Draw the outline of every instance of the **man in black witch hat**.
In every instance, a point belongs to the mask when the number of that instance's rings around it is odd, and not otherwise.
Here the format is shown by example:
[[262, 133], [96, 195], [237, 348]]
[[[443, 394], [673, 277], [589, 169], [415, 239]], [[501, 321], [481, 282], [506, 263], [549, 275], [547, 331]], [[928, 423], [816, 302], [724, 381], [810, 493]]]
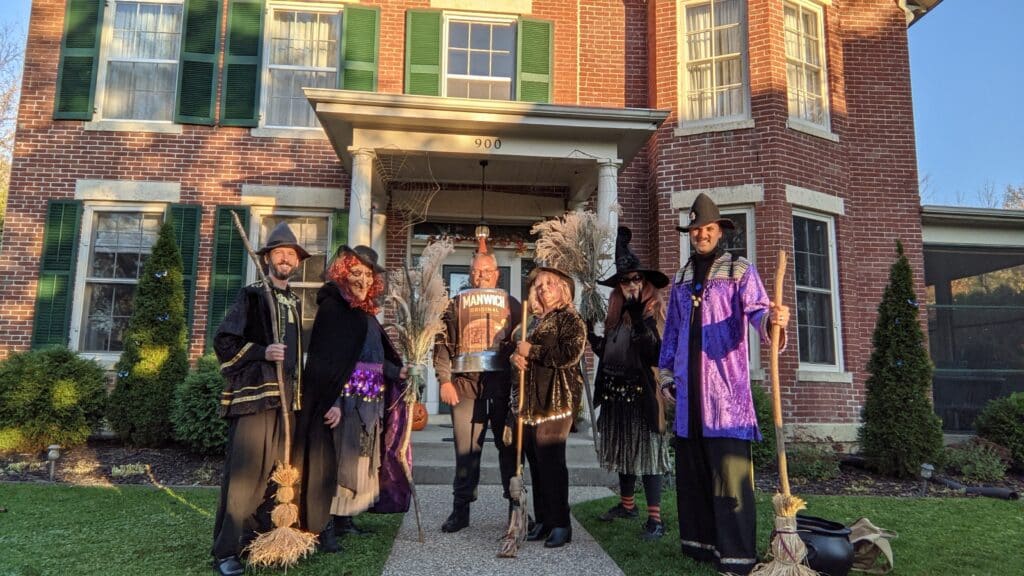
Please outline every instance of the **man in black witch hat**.
[[[301, 333], [301, 300], [289, 287], [289, 280], [309, 254], [299, 243], [287, 223], [282, 222], [273, 229], [263, 247], [256, 253], [262, 258], [272, 285], [274, 318], [261, 281], [243, 288], [217, 330], [214, 340], [214, 349], [221, 364], [221, 372], [227, 382], [221, 397], [220, 414], [229, 420], [227, 448], [219, 503], [215, 523], [213, 548], [214, 568], [221, 576], [238, 575], [245, 572], [238, 556], [257, 531], [262, 532], [270, 528], [271, 491], [269, 481], [275, 462], [284, 460], [284, 434], [282, 417], [294, 418], [293, 412], [301, 408], [299, 389], [299, 361], [302, 356]], [[283, 361], [286, 398], [281, 398], [278, 388], [276, 361]], [[274, 323], [279, 327], [282, 343], [274, 340]]]
[[713, 562], [718, 571], [746, 575], [756, 566], [756, 520], [751, 459], [751, 442], [761, 440], [752, 399], [747, 346], [748, 325], [757, 329], [763, 342], [768, 343], [771, 323], [786, 328], [790, 309], [772, 305], [753, 263], [726, 252], [721, 244], [724, 229], [734, 229], [733, 221], [722, 217], [712, 199], [703, 193], [696, 198], [689, 213], [689, 225], [677, 229], [688, 234], [693, 254], [677, 275], [671, 293], [659, 363], [661, 387], [666, 398], [676, 402], [675, 435], [675, 461], [681, 545], [683, 553], [699, 561]]

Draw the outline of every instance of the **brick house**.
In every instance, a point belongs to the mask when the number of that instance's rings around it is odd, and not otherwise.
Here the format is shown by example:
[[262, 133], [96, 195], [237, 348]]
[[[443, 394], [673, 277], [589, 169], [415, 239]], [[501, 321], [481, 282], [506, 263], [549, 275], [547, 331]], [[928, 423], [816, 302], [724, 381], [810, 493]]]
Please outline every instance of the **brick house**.
[[[534, 221], [583, 204], [634, 229], [634, 248], [642, 259], [672, 274], [688, 257], [687, 241], [674, 230], [698, 192], [706, 191], [740, 224], [729, 248], [752, 259], [769, 278], [781, 248], [794, 255], [785, 298], [798, 311], [781, 369], [792, 422], [809, 434], [849, 441], [855, 435], [875, 314], [897, 238], [903, 239], [923, 289], [920, 221], [906, 26], [938, 2], [891, 0], [34, 0], [32, 11], [0, 272], [0, 353], [58, 343], [111, 364], [117, 357], [139, 270], [162, 219], [173, 219], [186, 265], [192, 357], [198, 356], [240, 286], [254, 278], [230, 224], [230, 208], [241, 214], [257, 244], [278, 221], [288, 220], [314, 255], [296, 283], [311, 303], [327, 254], [341, 242], [373, 244], [392, 268], [414, 258], [430, 238], [446, 233], [460, 241], [444, 274], [457, 288], [467, 271], [474, 226], [486, 220], [507, 287], [518, 296], [521, 277], [531, 268], [529, 228]], [[755, 377], [763, 380], [762, 351], [754, 348]], [[428, 390], [428, 407], [437, 410], [436, 384]]]

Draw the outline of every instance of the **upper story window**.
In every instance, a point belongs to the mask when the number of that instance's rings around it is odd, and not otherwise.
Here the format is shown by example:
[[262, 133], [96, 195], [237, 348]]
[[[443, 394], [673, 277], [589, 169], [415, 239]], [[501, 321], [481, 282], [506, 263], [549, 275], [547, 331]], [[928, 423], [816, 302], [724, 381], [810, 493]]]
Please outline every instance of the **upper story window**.
[[836, 266], [837, 260], [833, 217], [801, 212], [794, 214], [793, 221], [795, 259], [794, 263], [797, 300], [797, 319], [800, 367], [839, 368], [839, 314]]
[[740, 120], [749, 118], [749, 90], [747, 73], [746, 3], [742, 0], [702, 0], [681, 2], [682, 55], [680, 72], [681, 88], [681, 117], [684, 123], [698, 124]]
[[798, 2], [784, 2], [785, 47], [787, 62], [788, 103], [790, 119], [828, 130], [829, 124], [827, 89], [827, 76], [825, 64], [823, 14], [820, 6]]
[[447, 96], [499, 100], [514, 100], [513, 79], [515, 75], [516, 26], [514, 21], [486, 20], [475, 20], [451, 17], [447, 22], [447, 40], [445, 85]]
[[327, 11], [300, 10], [290, 7], [271, 7], [271, 14], [267, 33], [266, 68], [264, 92], [264, 125], [271, 127], [291, 127], [314, 128], [320, 125], [303, 91], [303, 87], [337, 88], [341, 23], [342, 15], [339, 10]]
[[176, 94], [182, 20], [182, 0], [150, 0], [143, 2], [116, 0], [113, 7], [113, 20], [109, 27], [101, 73], [103, 92], [100, 108], [103, 119], [122, 120], [143, 120], [168, 122], [172, 120]]

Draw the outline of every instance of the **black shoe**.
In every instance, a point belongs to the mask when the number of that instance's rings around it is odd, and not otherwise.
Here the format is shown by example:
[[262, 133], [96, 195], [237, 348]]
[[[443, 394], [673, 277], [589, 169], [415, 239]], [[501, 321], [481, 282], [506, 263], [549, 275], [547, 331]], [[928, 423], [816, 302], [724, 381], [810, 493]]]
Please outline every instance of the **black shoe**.
[[335, 534], [335, 529], [334, 522], [332, 519], [318, 536], [318, 550], [325, 553], [337, 553], [341, 552], [341, 547]]
[[351, 516], [334, 516], [334, 534], [339, 537], [350, 536], [360, 536], [372, 534], [372, 531], [360, 528], [356, 526]]
[[618, 519], [634, 518], [638, 517], [638, 511], [635, 506], [631, 509], [625, 508], [620, 502], [611, 508], [606, 512], [598, 516], [598, 519], [605, 522], [609, 522]]
[[640, 539], [647, 541], [651, 541], [659, 539], [665, 535], [665, 528], [663, 522], [654, 520], [649, 517], [644, 525], [643, 532]]
[[442, 525], [441, 530], [446, 533], [452, 533], [457, 532], [469, 526], [469, 509], [468, 508], [456, 508], [453, 511]]
[[241, 576], [244, 572], [244, 567], [237, 556], [233, 555], [222, 559], [216, 559], [214, 562], [214, 568], [216, 572], [222, 576]]
[[544, 543], [544, 548], [559, 548], [571, 542], [572, 538], [572, 531], [571, 527], [557, 527], [552, 529], [549, 536]]
[[528, 533], [526, 540], [529, 541], [535, 541], [546, 540], [552, 532], [552, 528], [544, 526], [544, 524], [540, 522], [536, 522], [533, 528]]

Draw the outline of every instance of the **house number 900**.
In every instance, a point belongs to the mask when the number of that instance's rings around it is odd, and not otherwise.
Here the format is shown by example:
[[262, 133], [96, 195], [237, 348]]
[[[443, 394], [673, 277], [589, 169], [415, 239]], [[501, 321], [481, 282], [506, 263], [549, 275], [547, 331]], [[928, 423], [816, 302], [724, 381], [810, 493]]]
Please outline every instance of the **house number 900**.
[[477, 148], [492, 149], [500, 149], [502, 144], [501, 139], [499, 138], [476, 138], [474, 142]]

